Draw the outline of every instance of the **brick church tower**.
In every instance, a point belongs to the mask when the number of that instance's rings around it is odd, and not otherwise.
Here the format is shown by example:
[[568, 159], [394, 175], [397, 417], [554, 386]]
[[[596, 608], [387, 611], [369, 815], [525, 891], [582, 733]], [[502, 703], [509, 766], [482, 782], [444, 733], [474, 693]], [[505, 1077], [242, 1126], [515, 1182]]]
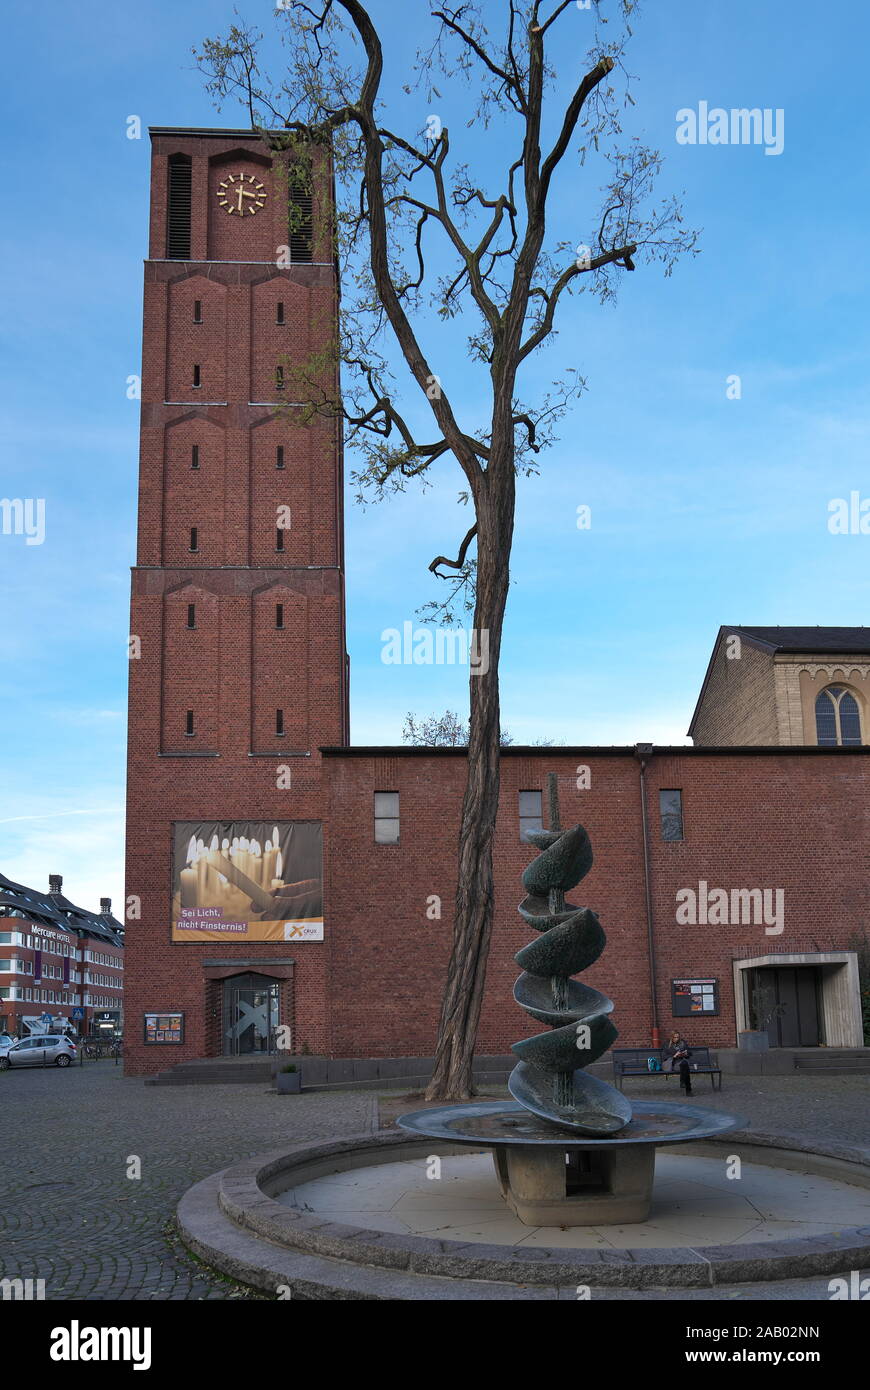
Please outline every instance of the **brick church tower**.
[[322, 924], [321, 828], [325, 810], [319, 747], [348, 742], [340, 424], [325, 416], [303, 421], [294, 369], [325, 348], [336, 332], [338, 285], [332, 246], [332, 178], [326, 151], [314, 149], [314, 176], [306, 188], [287, 173], [290, 156], [272, 151], [248, 130], [152, 129], [150, 252], [145, 267], [138, 550], [132, 581], [128, 775], [126, 1040], [128, 1072], [152, 1072], [189, 1058], [268, 1049], [274, 1027], [302, 1023], [310, 1046], [323, 1044], [326, 968]]

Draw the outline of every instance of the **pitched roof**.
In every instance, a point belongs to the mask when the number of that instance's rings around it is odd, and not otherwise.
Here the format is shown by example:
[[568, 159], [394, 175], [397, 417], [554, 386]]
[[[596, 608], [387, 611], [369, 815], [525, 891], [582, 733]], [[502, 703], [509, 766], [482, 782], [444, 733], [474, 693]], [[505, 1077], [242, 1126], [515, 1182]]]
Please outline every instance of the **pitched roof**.
[[118, 946], [123, 946], [124, 925], [110, 914], [97, 914], [76, 906], [61, 894], [50, 894], [18, 884], [0, 873], [0, 906], [14, 909], [24, 914], [27, 920], [70, 932], [82, 932]]
[[794, 626], [750, 627], [735, 625], [720, 629], [720, 637], [723, 632], [740, 634], [769, 646], [774, 650], [789, 653], [803, 652], [848, 653], [870, 652], [870, 627]]
[[772, 655], [778, 653], [802, 653], [849, 654], [870, 653], [870, 628], [859, 627], [807, 626], [766, 626], [722, 625], [718, 632], [687, 733], [691, 738], [702, 705], [720, 643], [724, 637], [737, 634]]

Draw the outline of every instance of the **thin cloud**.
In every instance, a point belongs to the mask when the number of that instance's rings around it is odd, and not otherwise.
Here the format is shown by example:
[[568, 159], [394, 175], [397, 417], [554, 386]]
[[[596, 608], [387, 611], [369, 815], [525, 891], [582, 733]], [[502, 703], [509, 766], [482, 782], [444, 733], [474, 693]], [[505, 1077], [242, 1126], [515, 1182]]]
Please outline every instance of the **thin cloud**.
[[71, 816], [117, 814], [123, 808], [115, 807], [79, 809], [60, 812], [54, 812], [31, 815], [26, 815], [0, 819], [0, 824], [8, 824], [16, 822], [43, 820]]

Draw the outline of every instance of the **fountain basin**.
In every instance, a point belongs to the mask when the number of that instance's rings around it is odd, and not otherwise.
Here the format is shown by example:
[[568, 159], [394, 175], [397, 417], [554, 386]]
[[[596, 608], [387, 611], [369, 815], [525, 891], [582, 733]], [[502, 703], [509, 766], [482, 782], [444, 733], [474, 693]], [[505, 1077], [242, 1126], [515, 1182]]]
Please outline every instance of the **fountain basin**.
[[684, 1142], [695, 1142], [725, 1133], [744, 1123], [737, 1117], [693, 1106], [640, 1101], [632, 1103], [632, 1119], [615, 1133], [595, 1137], [561, 1129], [516, 1102], [490, 1102], [417, 1111], [399, 1118], [396, 1124], [407, 1133], [462, 1144], [491, 1147], [502, 1197], [523, 1225], [562, 1227], [646, 1222], [652, 1200], [656, 1146]]
[[[651, 1239], [639, 1226], [640, 1245], [615, 1237], [616, 1244], [553, 1231], [552, 1241], [496, 1243], [484, 1234], [471, 1244], [466, 1232], [445, 1238], [443, 1231], [401, 1233], [367, 1222], [365, 1210], [328, 1215], [283, 1204], [282, 1195], [322, 1177], [413, 1161], [427, 1166], [433, 1153], [470, 1155], [470, 1145], [429, 1139], [393, 1130], [315, 1141], [287, 1142], [279, 1149], [246, 1158], [194, 1185], [178, 1204], [178, 1224], [183, 1241], [203, 1262], [242, 1282], [283, 1298], [290, 1287], [293, 1299], [513, 1300], [560, 1299], [576, 1302], [578, 1283], [604, 1290], [679, 1291], [753, 1282], [838, 1275], [870, 1264], [870, 1219], [860, 1202], [821, 1229], [816, 1220], [799, 1226], [788, 1211], [771, 1213], [781, 1218], [779, 1229], [764, 1236], [748, 1232], [737, 1242], [730, 1231], [723, 1245], [717, 1231], [656, 1229]], [[813, 1175], [813, 1181], [847, 1183], [859, 1195], [870, 1191], [870, 1151], [831, 1142], [738, 1132], [676, 1149], [673, 1156], [704, 1152], [721, 1164], [733, 1154], [772, 1173]]]

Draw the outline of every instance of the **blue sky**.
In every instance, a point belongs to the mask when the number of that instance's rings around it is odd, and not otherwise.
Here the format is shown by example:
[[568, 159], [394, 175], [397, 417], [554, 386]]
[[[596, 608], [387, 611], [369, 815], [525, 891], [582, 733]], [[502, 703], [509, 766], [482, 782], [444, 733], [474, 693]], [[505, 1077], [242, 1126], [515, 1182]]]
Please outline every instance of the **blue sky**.
[[[858, 0], [821, 8], [807, 0], [736, 0], [725, 6], [647, 2], [630, 55], [636, 102], [626, 125], [666, 155], [660, 190], [681, 192], [688, 224], [702, 229], [701, 255], [681, 263], [668, 281], [655, 266], [624, 276], [618, 305], [604, 308], [585, 294], [570, 302], [554, 349], [532, 362], [525, 386], [530, 398], [567, 364], [587, 376], [588, 391], [561, 428], [561, 444], [543, 457], [541, 477], [521, 482], [502, 677], [504, 723], [519, 743], [545, 736], [571, 743], [682, 742], [719, 623], [863, 624], [868, 590], [867, 537], [829, 534], [827, 503], [854, 490], [868, 496], [867, 208], [865, 74], [870, 15]], [[0, 497], [46, 499], [45, 543], [0, 534], [0, 696], [3, 730], [0, 866], [9, 876], [39, 885], [61, 871], [69, 896], [93, 907], [104, 892], [121, 901], [129, 569], [135, 554], [138, 403], [126, 399], [126, 379], [140, 368], [142, 259], [146, 253], [149, 145], [126, 137], [128, 115], [154, 125], [244, 125], [235, 106], [216, 114], [193, 67], [190, 48], [232, 21], [231, 4], [156, 0], [134, 7], [80, 0], [71, 7], [17, 7], [6, 16], [8, 62], [3, 89], [3, 187], [15, 192], [2, 223], [4, 282]], [[383, 665], [380, 633], [414, 618], [416, 608], [437, 593], [426, 567], [436, 553], [451, 553], [467, 526], [455, 464], [434, 471], [433, 487], [362, 509], [348, 503], [348, 602], [354, 743], [399, 741], [404, 714], [466, 709], [464, 669]], [[440, 79], [441, 102], [402, 92], [426, 0], [372, 0], [386, 41], [393, 122], [412, 135], [435, 109], [451, 129], [456, 153], [501, 168], [511, 146], [508, 126], [465, 132], [465, 89]], [[761, 146], [677, 145], [676, 111], [699, 104], [784, 110], [784, 152], [768, 157]], [[568, 158], [551, 210], [556, 234], [586, 241], [598, 200], [599, 170]], [[457, 335], [423, 335], [462, 419], [475, 421], [475, 382]], [[559, 47], [563, 85], [580, 69], [590, 20], [581, 10], [566, 15]], [[240, 12], [271, 31], [272, 7], [239, 3]], [[592, 507], [592, 529], [577, 531], [576, 510]], [[741, 376], [742, 399], [725, 397], [730, 374]]]

